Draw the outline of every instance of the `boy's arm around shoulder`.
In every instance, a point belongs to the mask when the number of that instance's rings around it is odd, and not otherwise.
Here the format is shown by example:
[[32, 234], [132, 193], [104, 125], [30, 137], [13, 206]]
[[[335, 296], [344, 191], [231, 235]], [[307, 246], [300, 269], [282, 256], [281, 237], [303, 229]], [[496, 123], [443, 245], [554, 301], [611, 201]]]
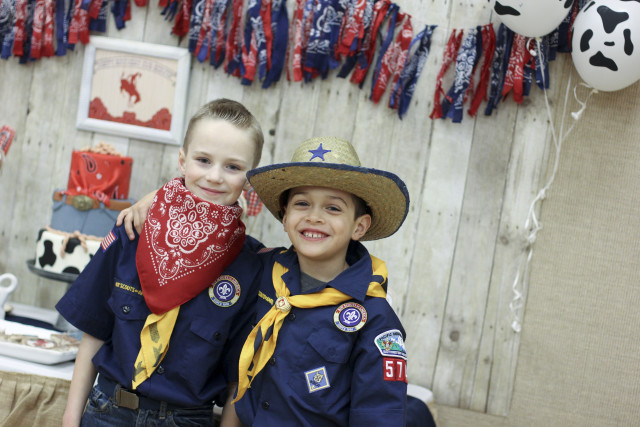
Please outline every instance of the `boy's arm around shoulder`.
[[407, 384], [406, 368], [407, 364], [407, 354], [404, 342], [406, 336], [403, 326], [391, 307], [384, 298], [367, 298], [365, 305], [368, 315], [368, 320], [359, 335], [352, 352], [353, 373], [351, 389], [351, 397], [349, 425], [368, 427], [379, 424], [384, 419], [384, 426], [405, 426], [405, 419]]

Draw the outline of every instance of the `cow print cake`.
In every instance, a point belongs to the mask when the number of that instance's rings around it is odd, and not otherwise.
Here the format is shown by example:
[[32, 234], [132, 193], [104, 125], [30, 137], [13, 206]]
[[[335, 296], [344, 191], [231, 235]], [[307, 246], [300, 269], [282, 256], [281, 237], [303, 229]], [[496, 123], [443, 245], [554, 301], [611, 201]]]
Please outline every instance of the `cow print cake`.
[[79, 274], [89, 262], [100, 246], [102, 239], [96, 237], [62, 232], [51, 229], [41, 229], [38, 234], [36, 248], [35, 267], [45, 271], [56, 273]]

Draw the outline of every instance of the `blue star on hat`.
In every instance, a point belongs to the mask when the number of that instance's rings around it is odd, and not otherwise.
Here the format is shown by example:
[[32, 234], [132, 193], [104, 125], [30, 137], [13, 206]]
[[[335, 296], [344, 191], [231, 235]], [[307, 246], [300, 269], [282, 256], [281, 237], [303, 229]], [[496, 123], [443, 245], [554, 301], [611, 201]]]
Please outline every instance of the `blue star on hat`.
[[332, 151], [333, 150], [327, 150], [323, 149], [322, 144], [321, 142], [319, 146], [319, 147], [314, 150], [308, 150], [312, 155], [312, 157], [308, 160], [310, 161], [317, 157], [324, 161], [324, 154], [325, 154]]

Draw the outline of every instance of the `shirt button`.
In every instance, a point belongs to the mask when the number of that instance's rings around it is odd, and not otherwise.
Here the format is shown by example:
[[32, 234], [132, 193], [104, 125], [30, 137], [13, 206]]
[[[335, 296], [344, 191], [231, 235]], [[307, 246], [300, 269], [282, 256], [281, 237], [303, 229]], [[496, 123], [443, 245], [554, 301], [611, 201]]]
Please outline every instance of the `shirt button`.
[[270, 407], [270, 403], [267, 401], [263, 401], [261, 405], [263, 409], [268, 409]]
[[288, 316], [288, 320], [292, 321], [295, 320], [296, 316], [295, 317], [295, 313], [290, 313]]
[[217, 340], [219, 340], [221, 336], [221, 333], [220, 332], [216, 332], [214, 335], [214, 339]]
[[273, 357], [269, 360], [269, 364], [272, 366], [276, 364], [276, 359], [277, 358]]
[[164, 374], [165, 370], [163, 366], [161, 366], [163, 365], [159, 366], [156, 370], [157, 373], [161, 375]]
[[131, 307], [129, 305], [125, 305], [121, 307], [123, 314], [127, 314], [131, 311]]

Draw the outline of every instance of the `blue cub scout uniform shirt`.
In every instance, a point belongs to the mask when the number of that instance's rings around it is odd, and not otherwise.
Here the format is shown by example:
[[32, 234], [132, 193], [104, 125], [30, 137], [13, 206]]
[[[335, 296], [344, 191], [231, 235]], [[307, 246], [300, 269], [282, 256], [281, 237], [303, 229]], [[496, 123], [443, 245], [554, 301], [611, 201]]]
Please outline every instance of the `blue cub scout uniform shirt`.
[[[367, 426], [403, 426], [405, 422], [406, 390], [406, 352], [404, 344], [405, 333], [400, 321], [384, 298], [365, 297], [369, 283], [374, 280], [370, 256], [364, 246], [357, 242], [352, 242], [347, 257], [350, 267], [328, 284], [353, 298], [344, 303], [308, 309], [292, 308], [281, 327], [273, 356], [256, 378], [241, 400], [236, 403], [236, 412], [245, 426]], [[291, 250], [281, 253], [282, 248], [261, 255], [264, 263], [257, 305], [257, 321], [270, 309], [276, 298], [271, 276], [275, 260], [290, 270], [282, 276], [292, 295], [300, 294], [300, 270], [295, 252]], [[308, 293], [318, 292], [323, 288], [315, 288]]]
[[[257, 294], [257, 280], [260, 270], [260, 261], [250, 246], [254, 243], [249, 236], [241, 253], [219, 278], [212, 277], [210, 286], [181, 307], [171, 338], [168, 353], [154, 373], [137, 388], [140, 393], [150, 398], [188, 407], [209, 404], [215, 400], [224, 403], [227, 381], [237, 381], [237, 357], [249, 329]], [[78, 329], [105, 342], [92, 360], [98, 372], [130, 389], [134, 364], [140, 349], [140, 332], [150, 311], [145, 302], [136, 270], [135, 257], [138, 240], [130, 241], [122, 226], [114, 228], [94, 257], [56, 306], [63, 317]]]

